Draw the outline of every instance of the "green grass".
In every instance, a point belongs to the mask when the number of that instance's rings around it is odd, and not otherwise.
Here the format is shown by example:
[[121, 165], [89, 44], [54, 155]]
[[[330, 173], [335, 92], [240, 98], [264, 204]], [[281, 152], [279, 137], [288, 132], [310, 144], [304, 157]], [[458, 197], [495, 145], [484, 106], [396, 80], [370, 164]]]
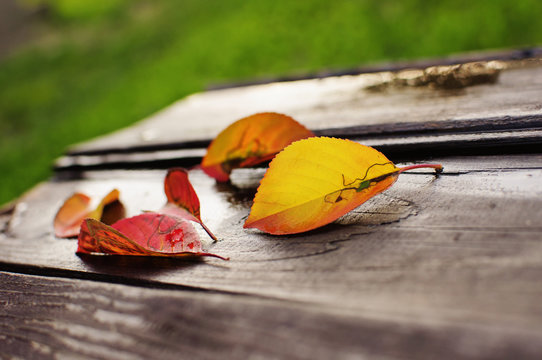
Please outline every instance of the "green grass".
[[542, 2], [538, 0], [455, 0], [432, 2], [424, 0], [365, 0], [263, 1], [219, 0], [151, 1], [41, 0], [50, 4], [52, 9], [44, 27], [44, 34], [38, 42], [0, 62], [0, 171], [2, 175], [0, 190], [0, 204], [11, 200], [36, 183], [49, 178], [52, 161], [63, 153], [67, 146], [131, 124], [191, 93], [203, 90], [209, 84], [301, 73], [325, 69], [342, 69], [373, 62], [436, 56], [481, 49], [529, 46], [542, 43]]

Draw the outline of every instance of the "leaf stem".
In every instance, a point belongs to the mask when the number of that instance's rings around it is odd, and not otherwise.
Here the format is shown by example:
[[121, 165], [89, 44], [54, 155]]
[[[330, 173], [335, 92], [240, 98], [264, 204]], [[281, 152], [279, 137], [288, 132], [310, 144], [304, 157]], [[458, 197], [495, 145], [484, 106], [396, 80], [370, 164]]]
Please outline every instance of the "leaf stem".
[[436, 173], [441, 173], [443, 170], [443, 166], [440, 164], [414, 164], [416, 165], [411, 165], [400, 168], [398, 173], [401, 173], [405, 171], [422, 168], [434, 168]]
[[196, 253], [192, 253], [198, 256], [205, 256], [218, 258], [227, 261], [231, 259], [228, 257], [223, 257], [219, 255], [211, 253], [200, 252]]
[[207, 233], [215, 242], [219, 240], [216, 237], [204, 223], [200, 221], [198, 221], [198, 222], [203, 228]]

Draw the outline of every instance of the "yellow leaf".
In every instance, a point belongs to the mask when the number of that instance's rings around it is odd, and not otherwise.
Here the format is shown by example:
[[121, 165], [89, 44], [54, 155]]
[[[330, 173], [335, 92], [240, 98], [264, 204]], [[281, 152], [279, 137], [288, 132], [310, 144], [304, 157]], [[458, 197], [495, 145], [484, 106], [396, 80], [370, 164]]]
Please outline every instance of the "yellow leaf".
[[245, 228], [256, 228], [271, 234], [289, 234], [307, 231], [328, 224], [357, 207], [367, 200], [391, 186], [402, 171], [422, 167], [443, 168], [439, 165], [418, 165], [402, 168], [398, 168], [381, 153], [374, 149], [349, 140], [320, 137], [297, 141], [286, 148], [274, 158], [258, 189], [250, 214], [244, 225]]
[[[97, 220], [101, 219], [105, 209], [107, 205], [111, 204], [115, 202], [119, 201], [120, 192], [116, 189], [114, 189], [104, 197], [99, 204], [96, 209], [89, 213], [86, 217], [88, 218], [92, 218]], [[125, 213], [123, 213], [121, 217], [123, 217]]]

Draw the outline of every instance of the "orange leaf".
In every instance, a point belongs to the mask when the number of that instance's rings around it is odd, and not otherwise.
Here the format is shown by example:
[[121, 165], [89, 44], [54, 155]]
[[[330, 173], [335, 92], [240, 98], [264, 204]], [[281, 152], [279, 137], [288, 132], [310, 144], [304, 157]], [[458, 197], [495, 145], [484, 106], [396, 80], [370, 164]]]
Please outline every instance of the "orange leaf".
[[288, 234], [304, 232], [330, 223], [357, 207], [370, 198], [385, 190], [395, 182], [399, 174], [406, 170], [423, 167], [430, 167], [441, 171], [442, 165], [425, 164], [398, 168], [381, 153], [373, 148], [348, 140], [320, 137], [302, 140], [294, 143], [286, 148], [274, 158], [259, 186], [250, 214], [245, 223], [244, 228], [256, 228], [271, 234]]
[[169, 169], [164, 181], [164, 188], [168, 203], [158, 212], [165, 214], [193, 221], [198, 222], [214, 241], [218, 240], [213, 233], [205, 226], [200, 217], [200, 206], [199, 199], [194, 189], [189, 180], [187, 170], [180, 168]]
[[110, 224], [124, 217], [124, 208], [119, 200], [119, 191], [115, 189], [104, 197], [98, 206], [93, 211], [90, 207], [91, 200], [87, 195], [80, 193], [74, 193], [71, 197], [67, 199], [58, 211], [54, 220], [54, 229], [56, 237], [73, 237], [77, 236], [83, 219], [88, 218], [105, 221], [106, 223]]
[[289, 116], [276, 113], [258, 113], [235, 122], [219, 133], [207, 149], [207, 153], [200, 164], [203, 171], [220, 182], [225, 182], [229, 180], [229, 175], [234, 168], [247, 167], [272, 159], [275, 154], [294, 141], [314, 136], [312, 132]]
[[227, 260], [219, 255], [203, 252], [201, 243], [195, 230], [189, 221], [155, 213], [147, 213], [122, 220], [110, 226], [93, 219], [86, 219], [82, 224], [78, 239], [78, 246], [77, 253], [96, 254], [96, 253], [118, 255], [147, 256], [167, 256], [171, 257], [190, 256], [211, 256]]

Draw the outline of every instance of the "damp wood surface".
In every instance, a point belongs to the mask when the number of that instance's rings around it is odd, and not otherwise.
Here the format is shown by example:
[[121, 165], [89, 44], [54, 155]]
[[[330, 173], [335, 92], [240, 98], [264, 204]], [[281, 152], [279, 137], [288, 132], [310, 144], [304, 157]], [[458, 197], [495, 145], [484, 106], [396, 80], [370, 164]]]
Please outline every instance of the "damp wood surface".
[[[62, 358], [123, 359], [174, 358], [415, 359], [539, 359], [542, 355], [542, 141], [542, 69], [538, 66], [503, 68], [495, 79], [459, 89], [443, 89], [423, 83], [409, 85], [390, 76], [375, 89], [357, 77], [320, 79], [220, 90], [194, 95], [134, 127], [75, 148], [51, 180], [37, 186], [0, 213], [0, 358]], [[402, 174], [392, 187], [334, 223], [307, 233], [288, 236], [273, 236], [242, 228], [264, 168], [233, 170], [231, 184], [218, 184], [198, 170], [190, 170], [190, 179], [200, 199], [202, 219], [220, 240], [206, 242], [209, 251], [230, 258], [229, 262], [213, 258], [196, 260], [157, 258], [76, 255], [77, 240], [54, 238], [53, 217], [64, 200], [77, 190], [98, 199], [116, 187], [129, 216], [160, 208], [166, 201], [162, 188], [166, 165], [193, 164], [200, 161], [206, 141], [231, 122], [254, 111], [284, 111], [324, 135], [346, 136], [390, 151], [398, 165], [427, 162], [441, 163], [445, 170], [438, 176], [428, 169]], [[148, 143], [162, 148], [158, 152], [140, 151]], [[161, 133], [174, 123], [181, 130]], [[181, 143], [184, 148], [166, 145]], [[407, 72], [401, 78], [413, 79]]]
[[[316, 320], [321, 312], [332, 318], [338, 312], [348, 320], [348, 325], [330, 323], [329, 331], [333, 332], [333, 326], [350, 326], [361, 331], [370, 323], [407, 326], [407, 335], [426, 327], [479, 336], [479, 342], [466, 346], [476, 357], [489, 354], [497, 358], [513, 352], [534, 358], [542, 341], [542, 282], [542, 228], [540, 224], [542, 156], [515, 155], [511, 156], [431, 159], [444, 165], [444, 173], [437, 177], [429, 171], [402, 175], [392, 188], [334, 224], [309, 233], [285, 237], [277, 237], [241, 229], [247, 215], [254, 187], [263, 172], [256, 170], [241, 170], [233, 173], [234, 186], [218, 186], [198, 170], [191, 173], [191, 179], [201, 199], [203, 220], [221, 239], [210, 247], [212, 252], [231, 258], [230, 262], [214, 259], [192, 262], [164, 259], [75, 256], [76, 240], [53, 238], [52, 219], [62, 200], [75, 190], [98, 195], [106, 194], [113, 186], [118, 188], [130, 214], [159, 207], [165, 200], [162, 193], [163, 171], [87, 173], [81, 180], [44, 183], [26, 195], [8, 217], [0, 243], [0, 266], [3, 271], [78, 279], [77, 283], [111, 282], [135, 287], [166, 286], [177, 295], [203, 291], [205, 297], [213, 299], [215, 294], [238, 295], [255, 302], [255, 309], [266, 312], [258, 303], [262, 300], [285, 304], [285, 311]], [[429, 340], [427, 355], [445, 335], [432, 334]], [[398, 355], [381, 348], [383, 358], [409, 358], [413, 353]], [[341, 342], [321, 344], [325, 351]], [[319, 310], [307, 314], [299, 309], [306, 307]], [[455, 340], [449, 339], [448, 347], [456, 346]]]

